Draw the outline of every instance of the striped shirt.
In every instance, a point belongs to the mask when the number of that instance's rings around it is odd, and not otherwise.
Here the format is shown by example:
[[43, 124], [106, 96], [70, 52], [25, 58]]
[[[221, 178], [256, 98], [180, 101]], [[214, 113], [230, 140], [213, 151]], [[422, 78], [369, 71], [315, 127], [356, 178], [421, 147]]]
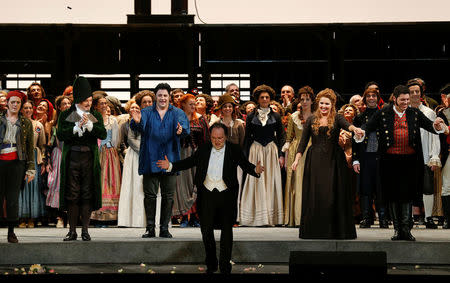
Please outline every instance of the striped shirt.
[[389, 154], [412, 154], [416, 151], [409, 145], [408, 124], [407, 126], [406, 114], [401, 117], [395, 112], [394, 125], [394, 142], [393, 146], [388, 149], [387, 152]]

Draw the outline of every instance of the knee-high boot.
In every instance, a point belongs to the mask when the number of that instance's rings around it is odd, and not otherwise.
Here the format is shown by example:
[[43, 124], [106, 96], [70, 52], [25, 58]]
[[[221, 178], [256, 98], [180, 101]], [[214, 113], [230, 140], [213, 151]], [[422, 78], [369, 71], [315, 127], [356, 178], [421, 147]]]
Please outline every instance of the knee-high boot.
[[146, 232], [141, 236], [144, 238], [150, 238], [155, 237], [155, 226], [156, 206], [157, 200], [155, 196], [155, 198], [145, 197], [144, 200], [144, 204], [147, 222]]
[[391, 238], [391, 240], [395, 241], [397, 240], [401, 240], [400, 233], [400, 223], [399, 216], [400, 218], [399, 209], [399, 204], [396, 202], [390, 202], [389, 205], [390, 215], [392, 219], [394, 230], [394, 234]]
[[401, 218], [400, 216], [401, 222], [401, 231], [400, 235], [403, 240], [411, 241], [415, 241], [415, 237], [411, 234], [411, 230], [410, 223], [412, 216], [412, 204], [407, 202], [408, 203], [401, 203]]
[[173, 201], [173, 197], [163, 195], [161, 199], [161, 205], [160, 226], [160, 237], [172, 238], [171, 237], [173, 236], [169, 233], [168, 229], [168, 226], [170, 219], [172, 215]]

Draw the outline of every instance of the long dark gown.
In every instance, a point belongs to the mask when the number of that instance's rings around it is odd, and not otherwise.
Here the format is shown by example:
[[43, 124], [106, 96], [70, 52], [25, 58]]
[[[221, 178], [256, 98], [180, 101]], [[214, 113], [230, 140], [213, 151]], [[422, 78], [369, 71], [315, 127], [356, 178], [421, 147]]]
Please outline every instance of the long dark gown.
[[330, 137], [327, 134], [328, 126], [320, 126], [317, 136], [313, 131], [312, 126], [314, 116], [309, 117], [305, 125], [298, 151], [303, 154], [311, 136], [312, 144], [306, 154], [303, 179], [302, 212], [299, 237], [307, 239], [352, 239], [356, 238], [356, 231], [354, 223], [352, 207], [353, 203], [351, 193], [350, 178], [345, 157], [344, 152], [338, 143], [340, 129], [348, 130], [350, 125], [342, 115], [336, 114], [335, 121]]

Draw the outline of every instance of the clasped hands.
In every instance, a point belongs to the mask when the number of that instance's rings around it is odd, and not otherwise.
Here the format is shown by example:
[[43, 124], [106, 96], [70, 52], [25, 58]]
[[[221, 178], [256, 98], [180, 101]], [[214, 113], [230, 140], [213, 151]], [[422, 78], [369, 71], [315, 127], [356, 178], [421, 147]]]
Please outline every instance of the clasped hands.
[[445, 124], [445, 123], [442, 118], [438, 117], [437, 117], [433, 123], [434, 128], [438, 131], [444, 130], [445, 133], [449, 132], [448, 131], [448, 129], [446, 125]]

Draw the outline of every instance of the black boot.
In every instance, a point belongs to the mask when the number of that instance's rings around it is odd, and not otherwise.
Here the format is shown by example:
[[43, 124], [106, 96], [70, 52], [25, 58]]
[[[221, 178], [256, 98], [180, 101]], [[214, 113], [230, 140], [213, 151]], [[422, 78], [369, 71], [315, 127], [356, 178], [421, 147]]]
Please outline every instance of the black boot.
[[89, 241], [92, 239], [91, 238], [88, 232], [89, 222], [90, 224], [91, 210], [91, 205], [90, 201], [85, 201], [82, 203], [81, 210], [82, 232], [81, 236], [83, 241]]
[[173, 200], [173, 195], [162, 195], [161, 201], [161, 205], [160, 226], [160, 230], [159, 237], [170, 238], [172, 238], [172, 236], [169, 232], [168, 227], [172, 214]]
[[441, 196], [443, 213], [444, 215], [444, 223], [442, 227], [444, 229], [450, 229], [450, 196]]
[[385, 229], [389, 228], [389, 226], [385, 213], [385, 208], [383, 207], [378, 210], [379, 222], [379, 227]]
[[370, 201], [369, 196], [361, 195], [360, 198], [360, 204], [362, 216], [363, 218], [361, 222], [360, 223], [360, 228], [370, 228], [371, 226], [371, 219], [370, 215], [369, 210]]
[[145, 233], [142, 236], [142, 238], [151, 238], [155, 237], [155, 225], [156, 205], [156, 197], [154, 198], [146, 198], [148, 197], [144, 198], [144, 204], [147, 221], [147, 225]]
[[429, 229], [437, 229], [438, 227], [434, 222], [432, 217], [427, 217], [425, 223], [426, 228]]
[[394, 234], [391, 238], [392, 242], [393, 241], [401, 240], [400, 233], [400, 228], [399, 230], [400, 225], [399, 218], [399, 204], [395, 202], [390, 202], [389, 205], [391, 220], [392, 218], [394, 229]]
[[14, 229], [17, 224], [15, 221], [13, 222], [8, 222], [8, 232], [7, 239], [9, 243], [18, 243], [18, 240], [14, 232]]
[[416, 241], [415, 237], [411, 234], [410, 221], [412, 217], [412, 207], [411, 203], [401, 203], [401, 209], [400, 224], [401, 222], [400, 228], [401, 228], [400, 232], [401, 238], [402, 240], [411, 241]]

